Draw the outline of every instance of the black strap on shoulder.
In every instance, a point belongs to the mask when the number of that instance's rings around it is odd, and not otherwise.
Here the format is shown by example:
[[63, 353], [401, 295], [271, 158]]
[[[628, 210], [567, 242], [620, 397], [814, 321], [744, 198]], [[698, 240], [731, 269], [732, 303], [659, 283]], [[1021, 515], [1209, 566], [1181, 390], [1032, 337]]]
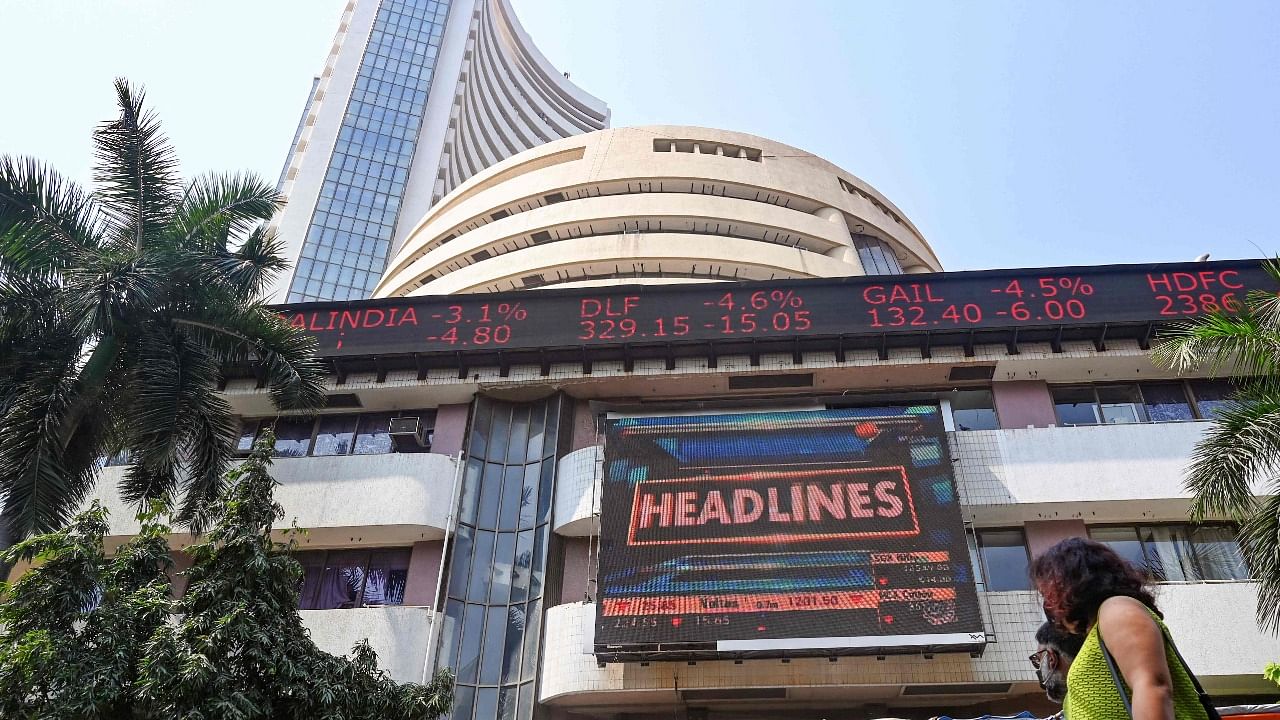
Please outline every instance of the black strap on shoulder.
[[1129, 718], [1133, 717], [1131, 702], [1114, 660], [1103, 639], [1100, 624], [1096, 629], [1099, 645], [1111, 675], [1115, 687], [1124, 705], [1126, 713]]

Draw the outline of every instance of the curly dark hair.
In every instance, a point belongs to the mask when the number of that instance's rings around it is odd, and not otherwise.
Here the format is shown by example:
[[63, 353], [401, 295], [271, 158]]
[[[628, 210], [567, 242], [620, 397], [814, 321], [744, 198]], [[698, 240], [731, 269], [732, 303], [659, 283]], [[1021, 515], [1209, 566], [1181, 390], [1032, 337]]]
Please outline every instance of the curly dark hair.
[[1036, 558], [1030, 568], [1031, 577], [1044, 599], [1045, 611], [1055, 623], [1065, 628], [1068, 622], [1084, 629], [1095, 619], [1100, 605], [1111, 596], [1126, 596], [1136, 599], [1160, 615], [1153, 596], [1147, 588], [1146, 576], [1105, 544], [1075, 536], [1061, 541]]

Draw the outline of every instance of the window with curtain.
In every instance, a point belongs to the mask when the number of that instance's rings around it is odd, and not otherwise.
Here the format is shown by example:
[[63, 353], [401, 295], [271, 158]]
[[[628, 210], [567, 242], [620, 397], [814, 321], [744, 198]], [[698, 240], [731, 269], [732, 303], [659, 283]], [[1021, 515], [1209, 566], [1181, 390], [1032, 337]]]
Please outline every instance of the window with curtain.
[[1193, 582], [1239, 580], [1249, 579], [1234, 529], [1229, 525], [1175, 523], [1089, 527], [1090, 538], [1106, 544], [1157, 582]]
[[293, 554], [305, 570], [300, 591], [300, 610], [343, 609], [403, 604], [411, 551], [408, 547], [396, 549], [304, 551]]

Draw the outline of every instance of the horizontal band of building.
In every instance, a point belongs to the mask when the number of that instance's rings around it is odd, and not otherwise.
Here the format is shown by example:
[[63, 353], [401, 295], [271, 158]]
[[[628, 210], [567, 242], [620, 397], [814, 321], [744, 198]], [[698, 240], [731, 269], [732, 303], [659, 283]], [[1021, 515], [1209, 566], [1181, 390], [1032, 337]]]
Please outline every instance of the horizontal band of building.
[[600, 131], [553, 142], [504, 160], [456, 187], [424, 216], [392, 259], [375, 296], [484, 292], [547, 287], [631, 283], [784, 279], [933, 271], [942, 268], [930, 247], [904, 214], [873, 188], [842, 169], [799, 149], [743, 133], [681, 126], [651, 126]]

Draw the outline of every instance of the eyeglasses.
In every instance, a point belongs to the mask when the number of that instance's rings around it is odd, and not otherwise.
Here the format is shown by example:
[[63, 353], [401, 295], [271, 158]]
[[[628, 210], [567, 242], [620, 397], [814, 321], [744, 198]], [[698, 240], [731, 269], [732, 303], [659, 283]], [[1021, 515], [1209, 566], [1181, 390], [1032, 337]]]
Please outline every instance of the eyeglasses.
[[1029, 656], [1028, 659], [1032, 667], [1038, 671], [1042, 666], [1041, 656], [1047, 653], [1051, 653], [1052, 650], [1045, 648], [1037, 651]]

